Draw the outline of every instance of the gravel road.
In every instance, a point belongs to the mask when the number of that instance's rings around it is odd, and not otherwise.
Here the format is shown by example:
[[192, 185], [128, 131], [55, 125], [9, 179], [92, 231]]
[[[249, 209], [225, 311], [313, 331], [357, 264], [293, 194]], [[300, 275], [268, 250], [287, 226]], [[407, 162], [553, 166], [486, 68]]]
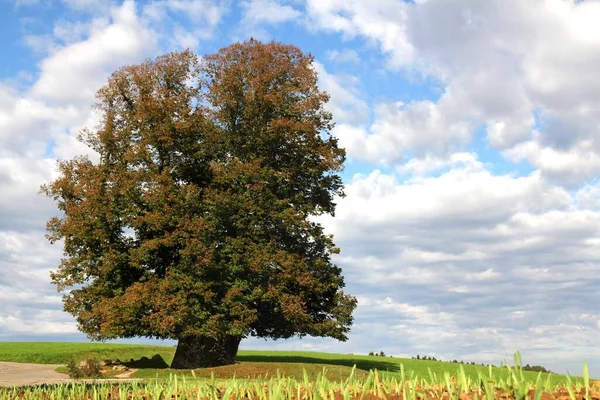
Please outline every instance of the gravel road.
[[43, 384], [51, 384], [75, 382], [82, 383], [93, 383], [98, 382], [107, 383], [130, 382], [142, 380], [129, 377], [138, 369], [133, 369], [108, 379], [94, 379], [72, 380], [66, 374], [62, 374], [55, 371], [57, 367], [64, 366], [59, 364], [36, 364], [5, 362], [0, 362], [0, 387], [25, 386]]
[[55, 369], [62, 365], [50, 364], [34, 364], [7, 362], [0, 362], [0, 386], [20, 386], [27, 385], [59, 383], [64, 382], [69, 382], [67, 375], [56, 372]]

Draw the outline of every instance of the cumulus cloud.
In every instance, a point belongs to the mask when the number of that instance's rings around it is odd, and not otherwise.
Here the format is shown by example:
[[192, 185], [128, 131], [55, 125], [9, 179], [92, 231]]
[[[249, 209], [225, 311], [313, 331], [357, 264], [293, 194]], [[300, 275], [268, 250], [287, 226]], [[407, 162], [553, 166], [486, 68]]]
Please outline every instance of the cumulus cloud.
[[160, 34], [168, 50], [177, 49], [186, 49], [197, 50], [201, 40], [207, 40], [211, 39], [216, 28], [221, 22], [230, 9], [230, 0], [209, 0], [205, 1], [193, 0], [160, 0], [147, 3], [143, 6], [141, 14], [145, 20], [149, 21], [153, 31]]
[[228, 11], [228, 1], [212, 0], [205, 1], [191, 0], [163, 0], [150, 3], [144, 9], [144, 14], [155, 20], [163, 19], [168, 16], [168, 13], [175, 13], [179, 15], [190, 19], [197, 24], [205, 25], [211, 29], [221, 22], [223, 17]]
[[326, 53], [326, 57], [331, 60], [335, 62], [341, 62], [356, 63], [360, 62], [360, 58], [357, 52], [353, 49], [345, 49], [341, 50], [328, 50]]
[[453, 103], [446, 102], [436, 103], [426, 100], [421, 101], [412, 101], [407, 104], [401, 102], [380, 104], [375, 107], [375, 116], [373, 124], [367, 128], [360, 128], [347, 124], [341, 124], [335, 129], [335, 133], [340, 139], [341, 144], [348, 149], [350, 156], [382, 164], [395, 164], [401, 161], [406, 154], [413, 154], [418, 157], [433, 153], [443, 155], [448, 154], [451, 150], [467, 143], [473, 127], [469, 120], [458, 115], [451, 115], [447, 110], [447, 106], [453, 107]]
[[397, 169], [399, 173], [417, 176], [422, 176], [450, 167], [461, 166], [479, 169], [482, 167], [482, 163], [478, 159], [476, 153], [457, 152], [459, 153], [453, 153], [445, 157], [437, 157], [429, 155], [422, 158], [412, 158], [404, 164], [399, 166]]
[[262, 23], [271, 24], [277, 24], [288, 21], [297, 19], [303, 16], [301, 12], [288, 4], [280, 4], [280, 2], [272, 0], [251, 0], [242, 2], [242, 7], [244, 11], [242, 22], [242, 24], [247, 23], [257, 25]]
[[407, 6], [402, 2], [391, 0], [380, 0], [367, 2], [360, 0], [341, 1], [335, 0], [306, 0], [306, 8], [308, 17], [307, 24], [308, 29], [333, 31], [342, 33], [345, 38], [353, 38], [363, 36], [376, 40], [383, 52], [393, 55], [390, 59], [390, 65], [399, 65], [404, 64], [413, 59], [413, 47], [408, 39], [406, 30]]
[[304, 16], [303, 13], [297, 5], [298, 1], [294, 0], [244, 0], [239, 2], [241, 18], [237, 22], [236, 30], [234, 34], [235, 40], [245, 40], [250, 37], [257, 39], [266, 41], [276, 39], [269, 31], [269, 28], [278, 27], [286, 23], [295, 23], [302, 20]]
[[[419, 140], [433, 144], [425, 150], [436, 156], [446, 155], [465, 143], [480, 126], [486, 127], [489, 143], [498, 150], [506, 150], [534, 140], [536, 147], [547, 151], [576, 153], [580, 147], [588, 145], [595, 158], [600, 152], [597, 138], [600, 134], [599, 106], [600, 87], [595, 75], [600, 61], [600, 29], [595, 22], [600, 16], [600, 3], [548, 0], [535, 3], [516, 1], [492, 1], [483, 3], [470, 0], [451, 2], [433, 0], [415, 3], [385, 0], [376, 0], [368, 3], [357, 1], [309, 1], [306, 5], [312, 29], [338, 32], [348, 37], [359, 37], [378, 44], [388, 59], [388, 66], [400, 72], [414, 71], [438, 80], [445, 88], [439, 99], [411, 101], [399, 115], [403, 117], [394, 127], [394, 131], [386, 134], [374, 127], [367, 131], [348, 130], [348, 147], [357, 157], [372, 161], [398, 162], [407, 151], [424, 157], [424, 149]], [[553, 178], [565, 177], [567, 185], [573, 183], [572, 163], [561, 163], [561, 169], [539, 161], [544, 150], [529, 154], [526, 160]], [[581, 175], [578, 183], [586, 182], [590, 175]], [[532, 129], [538, 129], [539, 135], [532, 137]], [[406, 128], [406, 119], [413, 122]]]
[[21, 157], [1, 157], [0, 162], [0, 192], [5, 194], [0, 197], [0, 233], [6, 230], [25, 231], [44, 229], [44, 220], [56, 207], [48, 200], [37, 195], [40, 185], [51, 180], [53, 175], [55, 161], [51, 159], [32, 159]]
[[318, 74], [319, 80], [318, 84], [320, 89], [326, 92], [330, 95], [330, 100], [327, 104], [327, 107], [334, 116], [336, 123], [343, 124], [359, 125], [368, 121], [369, 115], [369, 108], [366, 102], [360, 96], [360, 82], [355, 76], [347, 74], [332, 74], [327, 71], [322, 63], [316, 61], [313, 66]]
[[30, 229], [24, 232], [6, 230], [5, 226], [0, 226], [0, 302], [3, 306], [0, 310], [0, 338], [17, 335], [23, 335], [45, 333], [73, 333], [77, 331], [75, 323], [70, 316], [62, 311], [60, 296], [56, 295], [54, 288], [49, 283], [49, 272], [54, 266], [61, 253], [60, 248], [52, 247], [46, 243], [42, 232]]
[[75, 104], [82, 102], [89, 105], [93, 100], [95, 92], [105, 81], [108, 74], [124, 64], [129, 60], [137, 60], [148, 54], [153, 50], [154, 38], [151, 32], [141, 25], [136, 13], [134, 2], [128, 1], [120, 7], [112, 8], [111, 19], [106, 21], [106, 26], [94, 27], [88, 39], [62, 48], [40, 63], [40, 77], [31, 90], [34, 97], [55, 102]]
[[[588, 204], [591, 187], [574, 195], [548, 182], [538, 172], [525, 177], [492, 174], [471, 155], [458, 154], [445, 165], [449, 168], [437, 176], [415, 176], [402, 180], [395, 176], [375, 171], [367, 175], [357, 175], [346, 187], [347, 197], [340, 200], [335, 218], [323, 220], [343, 251], [336, 260], [343, 267], [349, 282], [349, 291], [359, 296], [357, 320], [371, 328], [384, 321], [387, 327], [381, 335], [382, 349], [391, 354], [427, 354], [449, 359], [455, 358], [497, 363], [521, 348], [528, 359], [554, 366], [592, 357], [594, 339], [598, 334], [600, 315], [595, 307], [600, 297], [597, 287], [600, 283], [598, 242], [600, 235], [600, 213]], [[394, 341], [400, 334], [402, 342]]]
[[574, 147], [567, 150], [558, 149], [550, 146], [542, 146], [539, 142], [534, 140], [521, 143], [506, 151], [507, 157], [515, 161], [527, 160], [533, 165], [541, 170], [550, 179], [554, 180], [567, 186], [576, 186], [582, 182], [586, 182], [591, 179], [597, 176], [600, 171], [600, 153], [596, 151], [596, 147], [593, 140], [581, 140]]

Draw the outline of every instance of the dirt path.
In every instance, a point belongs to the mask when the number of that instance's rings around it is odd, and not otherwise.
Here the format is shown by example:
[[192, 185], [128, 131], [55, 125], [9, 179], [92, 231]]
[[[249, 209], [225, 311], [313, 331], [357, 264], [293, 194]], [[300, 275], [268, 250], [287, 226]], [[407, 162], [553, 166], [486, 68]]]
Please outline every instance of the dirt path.
[[55, 383], [68, 382], [71, 380], [64, 374], [60, 374], [54, 370], [61, 365], [49, 364], [35, 364], [4, 362], [0, 362], [0, 386], [14, 386], [31, 385], [47, 383]]
[[[5, 362], [0, 362], [0, 387], [5, 387], [20, 386], [42, 384], [50, 384], [74, 382], [94, 382], [98, 380], [71, 380], [67, 375], [56, 372], [55, 369], [64, 365], [52, 364], [36, 364]], [[138, 379], [127, 379], [132, 373], [136, 371], [135, 368], [113, 377], [117, 379], [102, 379], [101, 382], [119, 382], [134, 381]]]

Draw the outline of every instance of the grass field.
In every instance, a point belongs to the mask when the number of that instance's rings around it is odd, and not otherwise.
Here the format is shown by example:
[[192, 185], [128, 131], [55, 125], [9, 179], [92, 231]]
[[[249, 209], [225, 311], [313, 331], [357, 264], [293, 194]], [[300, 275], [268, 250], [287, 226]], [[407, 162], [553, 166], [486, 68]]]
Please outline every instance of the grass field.
[[[174, 354], [175, 347], [92, 343], [0, 343], [0, 361], [7, 361], [62, 364], [91, 358], [128, 361], [133, 359], [131, 366], [139, 368], [135, 375], [144, 381], [128, 383], [66, 384], [17, 388], [0, 388], [0, 400], [27, 399], [68, 399], [77, 400], [124, 399], [131, 400], [204, 399], [217, 400], [238, 399], [259, 400], [374, 399], [421, 400], [427, 399], [456, 400], [530, 399], [535, 400], [600, 400], [600, 387], [588, 377], [584, 366], [583, 378], [572, 378], [559, 375], [537, 374], [513, 367], [497, 368], [432, 361], [370, 356], [301, 352], [240, 351], [235, 365], [190, 371], [170, 370], [168, 366]], [[515, 357], [515, 364], [521, 365], [521, 360]]]
[[222, 381], [213, 378], [203, 383], [197, 381], [183, 380], [172, 377], [168, 381], [140, 382], [113, 384], [65, 384], [19, 388], [0, 389], [0, 400], [28, 399], [43, 400], [116, 400], [231, 400], [235, 399], [254, 400], [430, 400], [566, 400], [600, 400], [600, 386], [589, 384], [553, 385], [538, 379], [533, 387], [518, 378], [518, 372], [512, 380], [496, 380], [491, 377], [480, 376], [478, 381], [469, 381], [463, 374], [458, 377], [458, 382], [454, 382], [447, 378], [437, 381], [430, 381], [402, 376], [398, 378], [383, 377], [373, 371], [363, 378], [351, 374], [345, 381], [331, 381], [319, 375], [314, 381], [305, 376], [302, 380], [275, 377], [268, 379], [245, 380], [236, 378]]
[[94, 343], [60, 342], [0, 342], [0, 361], [4, 361], [45, 364], [65, 364], [72, 360], [78, 361], [91, 358], [100, 360], [107, 359], [118, 359], [125, 361], [132, 359], [139, 359], [144, 356], [151, 357], [155, 354], [160, 354], [166, 362], [170, 363], [175, 352], [175, 347], [120, 344]]
[[[396, 376], [400, 374], [402, 365], [406, 374], [421, 377], [428, 377], [431, 373], [441, 377], [447, 372], [452, 376], [458, 376], [461, 366], [468, 378], [475, 379], [482, 373], [489, 374], [488, 367], [446, 362], [385, 357], [309, 352], [257, 351], [242, 351], [237, 356], [238, 364], [234, 365], [194, 371], [194, 375], [201, 377], [208, 377], [213, 373], [217, 378], [273, 376], [279, 371], [283, 375], [300, 379], [306, 370], [310, 377], [314, 378], [326, 367], [328, 379], [339, 379], [348, 376], [353, 366], [357, 368], [359, 374], [365, 374], [370, 370], [377, 370], [383, 376], [389, 375]], [[50, 342], [0, 342], [0, 361], [6, 361], [51, 364], [67, 364], [70, 360], [77, 361], [92, 358], [99, 360], [118, 360], [127, 363], [133, 360], [130, 366], [139, 369], [132, 377], [147, 378], [167, 378], [174, 373], [192, 378], [192, 372], [168, 369], [175, 352], [175, 346], [157, 346], [122, 344]], [[507, 379], [511, 373], [507, 369], [493, 367], [493, 375], [500, 379]], [[539, 374], [523, 370], [523, 377], [530, 382], [535, 382]], [[552, 374], [549, 381], [555, 384], [567, 382], [565, 376]], [[152, 359], [145, 362], [139, 362], [142, 357]], [[542, 378], [546, 380], [547, 374], [541, 374]]]

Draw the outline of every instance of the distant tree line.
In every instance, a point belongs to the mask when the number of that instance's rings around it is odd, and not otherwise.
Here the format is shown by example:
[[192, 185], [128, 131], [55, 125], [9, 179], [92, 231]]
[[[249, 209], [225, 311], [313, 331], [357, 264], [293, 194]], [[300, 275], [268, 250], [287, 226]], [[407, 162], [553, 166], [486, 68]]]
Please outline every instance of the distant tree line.
[[[371, 356], [375, 356], [386, 357], [386, 354], [382, 351], [378, 352], [380, 353], [375, 352], [371, 352], [367, 355]], [[392, 357], [391, 355], [388, 357]]]
[[523, 368], [523, 370], [527, 371], [542, 372], [549, 373], [553, 371], [551, 371], [546, 369], [545, 367], [536, 365], [531, 366], [528, 364], [526, 364]]
[[423, 360], [437, 361], [441, 361], [442, 360], [438, 360], [434, 357], [430, 356], [422, 356], [418, 355], [415, 357], [411, 357], [412, 359]]
[[[542, 372], [546, 373], [550, 373], [553, 372], [549, 370], [542, 366], [536, 365], [530, 366], [532, 365], [527, 364], [521, 368], [525, 371]], [[500, 366], [503, 367], [507, 364], [501, 362]]]
[[[542, 366], [536, 365], [531, 365], [527, 364], [521, 368], [525, 371], [541, 372], [548, 373], [553, 372]], [[443, 361], [433, 356], [422, 355], [411, 356], [411, 359], [433, 361]], [[473, 361], [469, 362], [455, 359], [447, 362], [458, 363], [456, 364], [475, 365], [485, 366], [490, 365], [482, 363], [478, 364]], [[385, 356], [385, 353], [382, 351], [378, 353], [370, 352], [368, 356]], [[501, 362], [499, 367], [503, 367], [507, 364]]]

